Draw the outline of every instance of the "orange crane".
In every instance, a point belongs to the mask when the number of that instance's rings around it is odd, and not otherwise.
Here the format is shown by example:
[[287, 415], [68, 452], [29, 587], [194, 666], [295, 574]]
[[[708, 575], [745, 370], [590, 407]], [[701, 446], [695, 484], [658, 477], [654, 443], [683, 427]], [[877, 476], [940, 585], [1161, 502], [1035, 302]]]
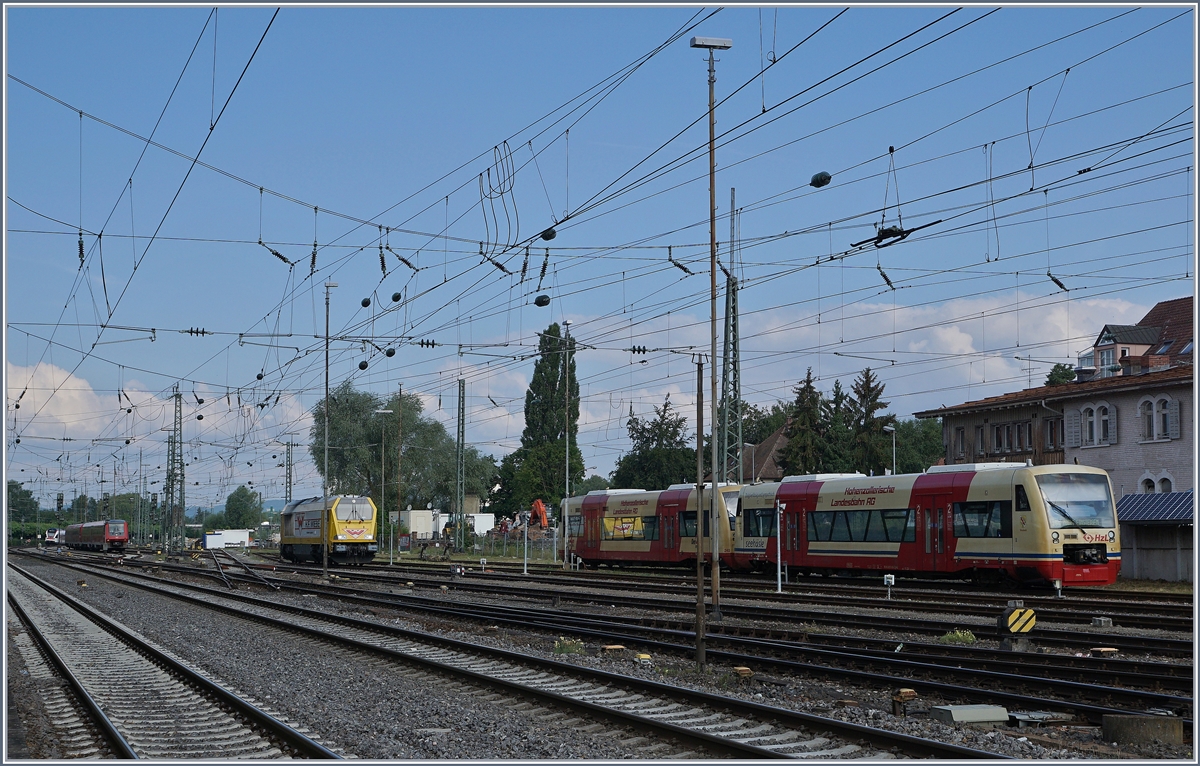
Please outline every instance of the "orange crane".
[[530, 522], [537, 520], [541, 528], [545, 529], [550, 526], [545, 505], [540, 499], [535, 499], [532, 504]]

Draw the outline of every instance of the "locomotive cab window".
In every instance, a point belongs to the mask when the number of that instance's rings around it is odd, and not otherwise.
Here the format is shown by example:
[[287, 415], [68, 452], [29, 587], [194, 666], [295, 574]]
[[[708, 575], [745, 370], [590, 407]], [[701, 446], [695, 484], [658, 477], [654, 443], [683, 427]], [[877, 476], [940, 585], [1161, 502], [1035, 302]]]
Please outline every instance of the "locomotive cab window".
[[979, 502], [955, 503], [953, 508], [954, 528], [955, 536], [961, 538], [975, 538], [988, 537], [993, 538], [1012, 537], [1011, 514], [1011, 503], [1007, 501], [985, 501]]
[[368, 500], [364, 498], [358, 500], [342, 499], [337, 505], [335, 513], [336, 519], [340, 521], [370, 521], [373, 517], [371, 506]]

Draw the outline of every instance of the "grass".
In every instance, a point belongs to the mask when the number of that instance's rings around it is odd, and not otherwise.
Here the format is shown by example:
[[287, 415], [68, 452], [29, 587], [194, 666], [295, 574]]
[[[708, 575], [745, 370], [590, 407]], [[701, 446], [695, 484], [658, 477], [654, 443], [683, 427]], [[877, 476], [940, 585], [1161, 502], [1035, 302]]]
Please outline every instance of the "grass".
[[957, 629], [943, 635], [939, 640], [940, 643], [947, 644], [969, 645], [975, 643], [977, 639], [970, 630], [962, 629]]
[[586, 652], [583, 641], [579, 639], [566, 638], [561, 636], [556, 639], [554, 649], [554, 654], [583, 654]]

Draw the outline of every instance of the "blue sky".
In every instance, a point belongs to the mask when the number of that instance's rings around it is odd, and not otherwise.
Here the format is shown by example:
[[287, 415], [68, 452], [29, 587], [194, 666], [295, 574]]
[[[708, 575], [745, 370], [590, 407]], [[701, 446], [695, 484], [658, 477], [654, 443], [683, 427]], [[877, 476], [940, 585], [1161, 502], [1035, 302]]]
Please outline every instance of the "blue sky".
[[[871, 365], [885, 383], [890, 409], [900, 415], [1038, 384], [1054, 361], [1072, 362], [1105, 322], [1134, 323], [1155, 303], [1194, 291], [1194, 13], [1187, 6], [784, 8], [302, 8], [201, 8], [7, 7], [6, 11], [5, 160], [6, 472], [43, 496], [97, 490], [101, 467], [120, 492], [134, 490], [139, 459], [161, 481], [172, 386], [183, 392], [189, 505], [220, 503], [240, 482], [282, 496], [281, 441], [306, 441], [312, 408], [323, 392], [324, 287], [331, 279], [331, 378], [384, 394], [402, 384], [454, 432], [458, 378], [467, 380], [467, 441], [498, 458], [517, 445], [538, 330], [570, 318], [584, 400], [579, 439], [589, 471], [606, 475], [626, 446], [624, 418], [670, 401], [690, 417], [695, 406], [693, 352], [709, 348], [707, 60], [687, 43], [693, 34], [734, 39], [717, 58], [717, 229], [722, 265], [730, 265], [730, 188], [736, 189], [735, 272], [741, 277], [742, 396], [761, 406], [786, 397], [811, 365], [824, 391]], [[891, 247], [853, 246], [885, 226], [924, 227]], [[297, 449], [297, 494], [320, 489], [313, 462]], [[818, 170], [834, 176], [823, 190], [806, 185]]]

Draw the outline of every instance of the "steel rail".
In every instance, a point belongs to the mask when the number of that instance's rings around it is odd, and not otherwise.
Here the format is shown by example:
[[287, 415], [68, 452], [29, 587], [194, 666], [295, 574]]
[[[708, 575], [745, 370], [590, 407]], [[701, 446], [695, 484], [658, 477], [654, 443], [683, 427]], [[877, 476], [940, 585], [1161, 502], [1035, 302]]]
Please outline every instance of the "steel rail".
[[[989, 759], [1012, 759], [1005, 756], [952, 744], [927, 740], [896, 732], [674, 686], [471, 643], [383, 624], [264, 600], [236, 592], [224, 593], [192, 584], [171, 582], [170, 587], [203, 592], [272, 610], [306, 617], [324, 622], [345, 625], [376, 634], [397, 637], [426, 644], [434, 643], [462, 652], [491, 657], [556, 673], [589, 678], [595, 681], [680, 698], [714, 707], [785, 722], [793, 726], [831, 730], [844, 736], [865, 740], [878, 747], [900, 747], [919, 757]], [[552, 702], [606, 717], [620, 717], [623, 722], [643, 730], [649, 728], [702, 743], [721, 752], [758, 758], [781, 758], [787, 755], [702, 732], [613, 710], [584, 701], [489, 676], [344, 636], [238, 609], [196, 597], [168, 591], [145, 582], [131, 582], [110, 574], [95, 572], [100, 576], [133, 587], [281, 629], [347, 645], [365, 651], [432, 667], [439, 670], [465, 676], [476, 682], [543, 697]]]
[[132, 747], [104, 712], [96, 701], [38, 628], [17, 601], [14, 595], [11, 591], [8, 595], [8, 602], [31, 636], [59, 674], [69, 686], [103, 736], [114, 749], [116, 759], [139, 759]]
[[[10, 562], [9, 566], [106, 631], [112, 634], [172, 674], [183, 679], [187, 683], [203, 691], [280, 738], [287, 745], [298, 753], [309, 758], [342, 760], [341, 756], [243, 699], [178, 661], [166, 655], [110, 618], [83, 604], [52, 584]], [[120, 579], [97, 571], [97, 574], [110, 579]]]

